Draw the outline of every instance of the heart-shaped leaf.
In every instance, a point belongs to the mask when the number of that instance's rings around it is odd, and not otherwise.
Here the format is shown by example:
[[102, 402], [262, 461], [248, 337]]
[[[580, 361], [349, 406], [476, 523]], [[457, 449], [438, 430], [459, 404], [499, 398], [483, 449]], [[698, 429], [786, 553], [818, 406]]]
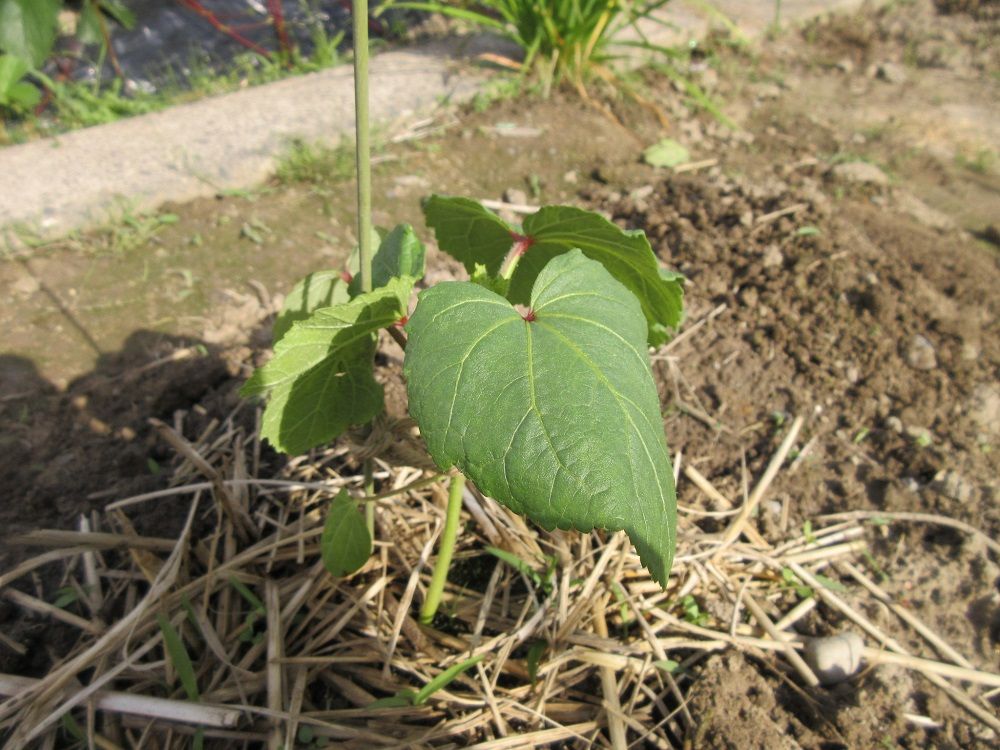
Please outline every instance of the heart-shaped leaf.
[[549, 206], [526, 218], [521, 234], [476, 202], [467, 199], [434, 196], [424, 205], [427, 224], [433, 228], [440, 247], [464, 263], [471, 275], [477, 263], [484, 265], [491, 274], [496, 274], [506, 254], [515, 246], [523, 253], [511, 277], [507, 298], [516, 303], [527, 303], [537, 276], [551, 259], [572, 249], [579, 249], [588, 257], [601, 263], [612, 275], [638, 298], [648, 325], [647, 340], [653, 346], [663, 343], [680, 324], [683, 316], [683, 278], [680, 274], [662, 269], [643, 231], [626, 231], [597, 214], [568, 206]]
[[646, 350], [647, 325], [637, 299], [598, 263], [575, 250], [553, 259], [537, 277], [529, 311], [523, 315], [505, 299], [481, 286], [466, 282], [443, 283], [423, 292], [406, 328], [410, 335], [405, 362], [410, 411], [420, 427], [430, 454], [441, 468], [457, 466], [487, 494], [545, 527], [625, 529], [654, 578], [665, 585], [671, 564], [675, 538], [675, 494], [658, 398]]
[[245, 396], [271, 393], [264, 415], [261, 433], [277, 450], [297, 455], [329, 441], [343, 432], [347, 427], [364, 423], [373, 418], [383, 407], [383, 390], [373, 377], [373, 359], [378, 329], [394, 324], [405, 314], [413, 280], [407, 278], [391, 280], [385, 287], [362, 295], [348, 303], [317, 310], [309, 318], [294, 323], [277, 344], [273, 359], [255, 372], [240, 392]]
[[321, 553], [324, 566], [331, 575], [338, 577], [348, 575], [360, 569], [370, 557], [372, 549], [372, 539], [362, 515], [346, 490], [342, 489], [330, 504], [320, 542]]
[[470, 275], [474, 273], [476, 264], [482, 264], [491, 276], [497, 274], [504, 259], [510, 251], [516, 239], [513, 228], [493, 213], [475, 201], [465, 198], [432, 195], [425, 203], [423, 208], [426, 222], [434, 231], [440, 248], [462, 262]]
[[296, 284], [286, 297], [282, 311], [275, 321], [273, 328], [273, 340], [276, 344], [297, 321], [308, 319], [317, 309], [335, 306], [349, 301], [348, 285], [343, 277], [343, 272], [332, 270], [324, 270], [311, 273]]

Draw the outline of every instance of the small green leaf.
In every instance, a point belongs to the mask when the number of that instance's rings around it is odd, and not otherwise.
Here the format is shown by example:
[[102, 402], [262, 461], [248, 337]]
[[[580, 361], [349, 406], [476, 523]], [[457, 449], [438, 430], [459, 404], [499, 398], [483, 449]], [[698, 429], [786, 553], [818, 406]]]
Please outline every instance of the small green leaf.
[[74, 739], [80, 742], [87, 742], [87, 736], [83, 729], [74, 718], [71, 713], [67, 712], [61, 717], [61, 723], [64, 730]]
[[[379, 243], [374, 245], [377, 249], [372, 259], [372, 289], [378, 289], [388, 284], [391, 279], [404, 277], [408, 277], [416, 281], [423, 277], [425, 270], [425, 249], [410, 225], [400, 224], [387, 234]], [[355, 274], [349, 287], [350, 295], [354, 297], [361, 293], [360, 275]]]
[[10, 102], [22, 110], [28, 110], [36, 106], [41, 100], [42, 96], [40, 91], [34, 86], [29, 83], [23, 81], [14, 85], [9, 92]]
[[643, 153], [643, 160], [648, 164], [655, 167], [666, 167], [671, 168], [690, 161], [690, 154], [687, 148], [675, 140], [665, 137], [655, 144], [647, 148]]
[[625, 591], [617, 581], [612, 581], [611, 585], [611, 589], [619, 606], [619, 612], [623, 625], [628, 625], [633, 619], [633, 615], [628, 604], [628, 597]]
[[63, 587], [57, 590], [58, 595], [52, 605], [58, 608], [63, 609], [76, 602], [79, 597], [77, 590], [72, 587]]
[[666, 659], [662, 660], [657, 660], [652, 663], [659, 669], [667, 673], [672, 674], [679, 668], [679, 663], [671, 659]]
[[28, 73], [30, 66], [24, 59], [13, 55], [0, 55], [0, 106], [6, 107], [17, 112], [26, 112], [39, 103], [41, 99], [41, 93], [38, 88], [26, 81], [21, 79]]
[[539, 640], [532, 643], [526, 656], [526, 664], [529, 678], [532, 683], [536, 682], [538, 671], [542, 657], [545, 653], [549, 645], [547, 641]]
[[496, 276], [490, 275], [485, 265], [477, 263], [474, 270], [470, 276], [470, 281], [487, 289], [501, 296], [506, 297], [509, 289], [509, 280], [500, 276]]
[[657, 393], [646, 349], [647, 326], [637, 299], [597, 263], [576, 249], [552, 260], [535, 281], [530, 314], [523, 316], [506, 299], [469, 282], [443, 283], [423, 292], [406, 328], [410, 335], [404, 364], [411, 414], [419, 425], [431, 456], [441, 468], [456, 466], [488, 495], [546, 528], [626, 530], [654, 579], [665, 586], [673, 555], [676, 519], [675, 494]]
[[100, 14], [94, 2], [84, 2], [80, 15], [77, 21], [76, 30], [76, 37], [80, 44], [85, 45], [103, 45], [104, 39], [101, 29], [101, 21]]
[[363, 424], [373, 418], [383, 407], [383, 388], [374, 378], [373, 361], [378, 329], [394, 324], [404, 315], [413, 279], [395, 279], [383, 288], [359, 296], [351, 302], [317, 310], [307, 319], [296, 322], [277, 344], [272, 360], [256, 371], [240, 392], [245, 396], [270, 393], [260, 433], [277, 449], [290, 454], [298, 454], [330, 441], [352, 425]]
[[815, 594], [812, 588], [801, 583], [790, 568], [783, 568], [782, 573], [783, 585], [787, 588], [793, 589], [800, 598], [806, 599], [811, 597]]
[[228, 577], [229, 582], [246, 601], [250, 604], [254, 611], [260, 615], [266, 614], [266, 610], [262, 601], [243, 583], [233, 576]]
[[282, 310], [275, 321], [273, 329], [273, 340], [275, 344], [283, 337], [296, 321], [304, 320], [321, 308], [332, 307], [349, 301], [348, 287], [342, 276], [342, 272], [334, 270], [312, 272], [296, 284], [286, 297]]
[[481, 654], [453, 665], [435, 677], [419, 690], [413, 699], [413, 705], [421, 705], [427, 701], [433, 694], [447, 686], [460, 675], [483, 659], [483, 655]]
[[803, 226], [796, 230], [795, 235], [801, 237], [806, 237], [817, 236], [821, 234], [821, 232], [817, 227], [813, 226]]
[[813, 575], [820, 584], [826, 589], [837, 592], [846, 592], [847, 588], [843, 584], [820, 573], [814, 573]]
[[189, 700], [196, 701], [201, 700], [194, 668], [181, 637], [168, 618], [159, 613], [156, 618], [161, 630], [168, 655]]
[[482, 264], [490, 275], [496, 276], [504, 259], [512, 248], [515, 240], [513, 228], [496, 215], [472, 199], [434, 195], [429, 198], [423, 207], [427, 225], [433, 229], [440, 248], [464, 264], [468, 273], [473, 274], [476, 264]]
[[525, 576], [538, 588], [542, 587], [543, 583], [541, 575], [528, 563], [510, 552], [491, 546], [486, 546], [485, 551], [493, 555]]
[[112, 18], [120, 25], [127, 30], [131, 29], [135, 26], [136, 20], [134, 13], [120, 0], [97, 0], [101, 10]]
[[299, 726], [297, 734], [298, 741], [303, 744], [308, 744], [312, 743], [316, 736], [314, 728], [309, 725], [303, 724]]
[[381, 708], [393, 708], [408, 707], [414, 705], [414, 699], [417, 692], [406, 688], [395, 695], [380, 699], [368, 704], [366, 708], [372, 709]]
[[368, 560], [372, 551], [372, 539], [363, 516], [358, 510], [356, 503], [352, 500], [346, 490], [342, 489], [334, 499], [329, 507], [320, 542], [320, 547], [324, 566], [331, 575], [340, 577], [351, 574], [361, 568]]

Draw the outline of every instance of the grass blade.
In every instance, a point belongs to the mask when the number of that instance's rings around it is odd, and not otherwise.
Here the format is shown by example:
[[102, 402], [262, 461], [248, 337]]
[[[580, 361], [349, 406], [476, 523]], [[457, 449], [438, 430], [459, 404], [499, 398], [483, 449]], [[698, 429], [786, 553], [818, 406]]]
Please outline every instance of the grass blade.
[[168, 618], [161, 614], [157, 614], [157, 620], [163, 636], [167, 653], [173, 666], [177, 673], [185, 692], [191, 701], [201, 701], [194, 667], [180, 635]]

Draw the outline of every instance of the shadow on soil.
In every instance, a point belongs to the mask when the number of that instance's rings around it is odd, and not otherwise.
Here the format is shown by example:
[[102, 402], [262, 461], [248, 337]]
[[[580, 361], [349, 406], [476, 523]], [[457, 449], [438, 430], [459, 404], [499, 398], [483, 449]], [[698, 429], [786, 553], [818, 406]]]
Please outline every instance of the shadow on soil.
[[[189, 437], [202, 434], [212, 421], [241, 411], [252, 432], [254, 412], [238, 395], [242, 364], [218, 348], [197, 340], [146, 330], [133, 331], [119, 351], [100, 356], [94, 370], [74, 380], [63, 393], [41, 375], [33, 362], [21, 356], [0, 355], [0, 474], [4, 478], [5, 500], [0, 506], [0, 528], [5, 541], [0, 547], [0, 571], [8, 571], [39, 551], [9, 543], [10, 538], [40, 528], [77, 528], [80, 518], [110, 501], [161, 488], [172, 473], [168, 464], [176, 455], [158, 436], [149, 421], [152, 417], [172, 426], [183, 421], [183, 432]], [[51, 663], [49, 652], [68, 639], [70, 647], [79, 633], [44, 616], [25, 612], [8, 601], [0, 602], [0, 629], [27, 648], [27, 654], [19, 654], [0, 642], [0, 671], [34, 675]], [[182, 521], [169, 501], [159, 505], [152, 503], [137, 525], [137, 532], [166, 536], [178, 534]], [[59, 573], [42, 573], [44, 591], [54, 591], [60, 583], [43, 579]], [[32, 581], [27, 575], [19, 580], [21, 586]]]

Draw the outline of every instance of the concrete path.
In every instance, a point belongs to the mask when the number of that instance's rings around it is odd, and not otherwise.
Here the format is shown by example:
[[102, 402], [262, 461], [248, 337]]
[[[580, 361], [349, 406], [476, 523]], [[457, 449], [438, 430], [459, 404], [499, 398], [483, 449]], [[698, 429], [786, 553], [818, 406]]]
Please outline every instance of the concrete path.
[[[274, 170], [275, 158], [293, 137], [332, 141], [354, 132], [352, 67], [347, 65], [312, 74], [293, 78], [27, 144], [0, 149], [0, 240], [16, 243], [11, 227], [21, 224], [48, 238], [106, 219], [123, 202], [135, 210], [150, 210], [167, 201], [186, 201], [223, 190], [260, 184]], [[445, 41], [374, 56], [371, 68], [371, 109], [373, 122], [387, 124], [423, 116], [445, 102], [470, 99], [483, 83], [485, 74], [468, 63], [490, 43], [480, 39]], [[701, 36], [723, 14], [749, 38], [761, 35], [773, 20], [774, 4], [768, 0], [673, 0], [662, 14], [672, 27], [655, 24], [648, 29], [656, 44], [671, 45]], [[823, 12], [860, 6], [860, 0], [782, 0], [782, 23], [796, 23]]]

